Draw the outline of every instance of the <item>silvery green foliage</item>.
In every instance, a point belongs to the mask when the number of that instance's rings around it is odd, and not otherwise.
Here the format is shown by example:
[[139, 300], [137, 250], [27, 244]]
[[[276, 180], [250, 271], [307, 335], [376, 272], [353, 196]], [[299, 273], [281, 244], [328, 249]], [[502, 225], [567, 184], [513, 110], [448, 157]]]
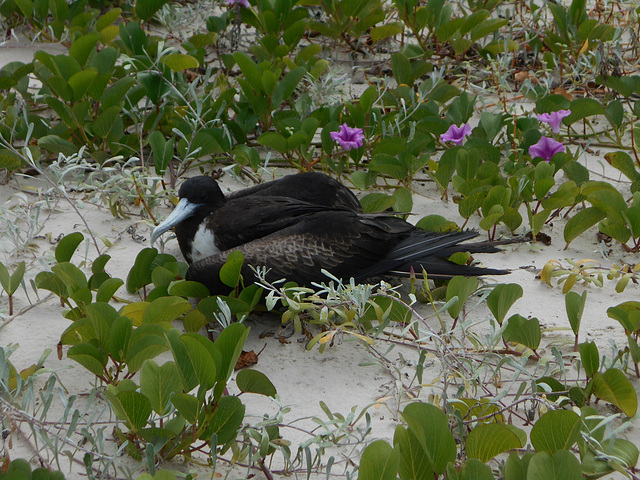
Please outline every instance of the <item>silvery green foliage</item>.
[[9, 435], [20, 437], [28, 442], [34, 456], [47, 468], [62, 470], [64, 465], [69, 465], [69, 459], [75, 459], [89, 466], [87, 472], [92, 477], [99, 478], [107, 475], [120, 476], [122, 472], [116, 467], [116, 462], [126, 447], [126, 443], [115, 449], [109, 439], [112, 416], [109, 404], [105, 402], [97, 388], [91, 388], [87, 394], [70, 394], [56, 373], [44, 367], [44, 363], [51, 351], [45, 350], [37, 364], [18, 373], [9, 360], [19, 345], [12, 344], [0, 348], [0, 410], [3, 430]]

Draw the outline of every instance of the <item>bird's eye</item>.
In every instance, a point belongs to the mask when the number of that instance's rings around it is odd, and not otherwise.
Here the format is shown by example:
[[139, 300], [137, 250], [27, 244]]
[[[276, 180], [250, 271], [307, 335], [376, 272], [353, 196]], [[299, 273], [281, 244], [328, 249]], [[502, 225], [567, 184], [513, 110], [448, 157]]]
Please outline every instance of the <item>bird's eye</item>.
[[207, 196], [207, 194], [206, 193], [202, 193], [199, 198], [201, 199], [199, 200], [206, 200]]

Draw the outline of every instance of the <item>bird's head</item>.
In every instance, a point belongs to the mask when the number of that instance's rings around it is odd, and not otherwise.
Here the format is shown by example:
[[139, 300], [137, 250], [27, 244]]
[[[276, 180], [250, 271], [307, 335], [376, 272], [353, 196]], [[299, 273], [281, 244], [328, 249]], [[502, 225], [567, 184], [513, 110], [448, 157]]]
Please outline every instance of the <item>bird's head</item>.
[[179, 201], [175, 208], [168, 217], [153, 230], [151, 237], [151, 246], [165, 232], [189, 218], [200, 214], [205, 215], [223, 205], [226, 200], [217, 182], [213, 178], [206, 176], [198, 176], [186, 180], [181, 186], [179, 190]]

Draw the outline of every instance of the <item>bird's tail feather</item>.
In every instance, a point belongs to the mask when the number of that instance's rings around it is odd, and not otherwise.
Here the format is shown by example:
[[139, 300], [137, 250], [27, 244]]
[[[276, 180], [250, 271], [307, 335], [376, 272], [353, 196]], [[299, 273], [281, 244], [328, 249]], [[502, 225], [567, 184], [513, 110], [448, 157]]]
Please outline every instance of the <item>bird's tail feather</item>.
[[523, 238], [517, 238], [494, 241], [487, 241], [471, 243], [461, 243], [467, 240], [476, 237], [479, 232], [472, 230], [468, 230], [441, 235], [435, 235], [428, 232], [415, 232], [388, 253], [386, 257], [360, 274], [358, 280], [362, 280], [388, 272], [397, 275], [408, 276], [412, 269], [417, 274], [421, 274], [424, 268], [430, 278], [451, 278], [458, 275], [467, 276], [492, 275], [501, 275], [508, 274], [510, 270], [485, 268], [466, 265], [459, 265], [446, 259], [456, 252], [483, 253], [495, 253], [502, 250], [498, 246], [522, 242]]

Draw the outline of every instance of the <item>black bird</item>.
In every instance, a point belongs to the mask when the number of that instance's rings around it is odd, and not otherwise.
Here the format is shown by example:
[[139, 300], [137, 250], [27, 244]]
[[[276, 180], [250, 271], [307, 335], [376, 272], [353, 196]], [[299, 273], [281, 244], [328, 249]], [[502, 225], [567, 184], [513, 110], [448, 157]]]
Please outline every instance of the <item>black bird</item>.
[[333, 178], [318, 172], [308, 172], [289, 176], [231, 193], [225, 197], [216, 181], [212, 177], [202, 176], [190, 178], [183, 183], [179, 191], [179, 203], [170, 215], [152, 231], [151, 240], [152, 245], [160, 235], [174, 227], [177, 239], [184, 257], [189, 264], [212, 255], [241, 245], [296, 224], [302, 216], [314, 212], [321, 212], [328, 208], [343, 209], [355, 212], [361, 211], [360, 203], [352, 191]]
[[[242, 252], [245, 259], [241, 272], [246, 285], [256, 280], [255, 272], [248, 266], [263, 266], [269, 268], [266, 279], [270, 283], [283, 278], [304, 285], [329, 280], [322, 270], [326, 270], [336, 277], [346, 279], [354, 277], [356, 281], [363, 281], [371, 277], [386, 274], [408, 276], [412, 268], [419, 275], [425, 269], [430, 278], [450, 278], [457, 275], [469, 276], [506, 274], [510, 271], [455, 264], [447, 259], [454, 253], [467, 251], [471, 253], [494, 253], [499, 251], [498, 245], [519, 242], [519, 238], [493, 242], [460, 243], [478, 236], [477, 231], [461, 231], [442, 234], [420, 230], [400, 218], [382, 215], [366, 214], [345, 210], [328, 210], [317, 212], [311, 212], [303, 216], [299, 222], [266, 236], [233, 248]], [[224, 251], [193, 263], [187, 271], [186, 278], [205, 284], [212, 294], [226, 294], [230, 289], [219, 280], [219, 271], [231, 251]]]
[[459, 265], [447, 260], [453, 253], [467, 251], [471, 253], [493, 253], [499, 251], [498, 245], [521, 241], [517, 239], [494, 242], [460, 243], [478, 236], [476, 231], [437, 233], [423, 231], [399, 218], [384, 214], [364, 214], [352, 192], [333, 179], [318, 172], [283, 177], [279, 180], [249, 188], [225, 197], [215, 181], [208, 177], [195, 177], [184, 182], [179, 191], [180, 202], [174, 211], [152, 233], [152, 241], [173, 226], [184, 257], [190, 265], [185, 278], [206, 284], [212, 294], [226, 294], [230, 289], [219, 280], [219, 271], [231, 251], [240, 249], [245, 258], [242, 273], [246, 285], [256, 280], [255, 275], [248, 265], [263, 266], [269, 269], [266, 279], [271, 282], [284, 278], [302, 285], [327, 280], [324, 270], [339, 278], [361, 280], [387, 273], [408, 275], [412, 269], [419, 274], [424, 268], [431, 277], [449, 278], [457, 275], [474, 276], [486, 274], [501, 275], [510, 271]]

